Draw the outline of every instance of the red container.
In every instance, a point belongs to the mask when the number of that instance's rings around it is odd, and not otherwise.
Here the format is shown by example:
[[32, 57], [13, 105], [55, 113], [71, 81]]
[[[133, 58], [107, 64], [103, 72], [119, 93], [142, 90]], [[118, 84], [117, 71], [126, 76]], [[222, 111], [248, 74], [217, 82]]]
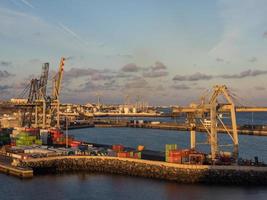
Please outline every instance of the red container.
[[72, 138], [68, 138], [68, 145], [71, 145], [73, 143], [73, 139]]
[[27, 132], [31, 132], [38, 133], [39, 131], [39, 129], [37, 128], [25, 128], [26, 133]]
[[72, 143], [80, 145], [82, 143], [80, 141], [74, 140], [73, 139]]
[[73, 141], [70, 142], [72, 143], [69, 143], [71, 147], [78, 147], [81, 143], [82, 142], [78, 141], [73, 140]]
[[124, 150], [124, 146], [122, 145], [113, 145], [112, 147], [112, 151], [113, 150], [117, 152], [120, 152]]
[[117, 155], [117, 157], [125, 158], [129, 158], [130, 157], [130, 153], [128, 152], [118, 152]]
[[172, 157], [181, 157], [183, 153], [181, 150], [170, 150], [169, 152], [169, 156]]
[[133, 158], [137, 159], [141, 159], [141, 156], [140, 158], [138, 153], [134, 153], [134, 154]]
[[79, 145], [80, 144], [72, 143], [69, 145], [72, 147], [78, 147]]
[[53, 135], [63, 135], [63, 131], [62, 133], [59, 129], [50, 129], [49, 132]]
[[181, 164], [182, 162], [182, 157], [180, 156], [181, 157], [176, 156], [178, 157], [169, 157], [169, 161], [170, 163], [174, 163]]

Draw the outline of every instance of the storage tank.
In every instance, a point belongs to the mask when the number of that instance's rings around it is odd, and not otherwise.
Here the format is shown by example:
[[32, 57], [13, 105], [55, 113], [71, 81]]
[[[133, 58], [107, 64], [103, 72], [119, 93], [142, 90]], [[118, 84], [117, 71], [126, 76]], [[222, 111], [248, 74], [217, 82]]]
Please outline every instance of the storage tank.
[[127, 107], [124, 108], [124, 113], [127, 114], [129, 113], [129, 108]]

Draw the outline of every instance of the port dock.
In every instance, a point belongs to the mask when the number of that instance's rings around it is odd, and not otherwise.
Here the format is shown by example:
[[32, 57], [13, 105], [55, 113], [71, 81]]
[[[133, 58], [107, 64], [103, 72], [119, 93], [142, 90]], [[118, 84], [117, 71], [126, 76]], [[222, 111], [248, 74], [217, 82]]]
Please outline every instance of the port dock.
[[93, 156], [92, 156], [60, 156], [62, 157], [39, 158], [26, 160], [21, 162], [21, 166], [26, 167], [31, 167], [37, 173], [46, 171], [47, 173], [66, 172], [76, 172], [81, 171], [103, 173], [108, 173], [142, 177], [173, 181], [181, 183], [195, 183], [218, 184], [252, 185], [267, 185], [267, 167], [245, 166], [221, 166], [199, 165], [192, 165], [168, 163], [159, 161], [142, 160], [127, 158]]
[[4, 163], [0, 162], [0, 172], [10, 175], [22, 178], [32, 178], [33, 176], [33, 170], [28, 168], [16, 167], [12, 166], [9, 164]]

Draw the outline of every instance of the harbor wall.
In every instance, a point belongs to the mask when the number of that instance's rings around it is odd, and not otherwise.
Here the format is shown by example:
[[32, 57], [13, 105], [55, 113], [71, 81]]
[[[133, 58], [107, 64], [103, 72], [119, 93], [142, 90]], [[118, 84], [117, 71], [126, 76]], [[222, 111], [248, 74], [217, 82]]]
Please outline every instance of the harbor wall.
[[67, 156], [65, 157], [59, 157], [43, 158], [21, 161], [20, 166], [25, 167], [31, 167], [34, 171], [35, 174], [42, 173], [80, 172], [81, 171], [101, 173], [108, 173], [142, 177], [159, 179], [179, 182], [180, 183], [195, 183], [218, 184], [245, 185], [267, 185], [267, 167], [218, 166], [198, 165], [186, 165], [169, 163], [157, 161], [139, 160], [135, 159], [111, 157], [83, 156]]

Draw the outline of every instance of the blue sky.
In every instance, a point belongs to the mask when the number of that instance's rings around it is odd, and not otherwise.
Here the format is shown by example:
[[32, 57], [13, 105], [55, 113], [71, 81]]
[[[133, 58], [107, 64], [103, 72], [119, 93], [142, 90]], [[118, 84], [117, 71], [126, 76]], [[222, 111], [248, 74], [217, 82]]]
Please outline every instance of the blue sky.
[[66, 76], [63, 87], [62, 99], [66, 102], [78, 102], [82, 103], [96, 100], [96, 93], [101, 94], [106, 103], [121, 103], [126, 95], [130, 95], [133, 101], [139, 95], [152, 104], [186, 104], [198, 100], [203, 91], [215, 84], [226, 84], [241, 97], [254, 104], [267, 105], [266, 85], [267, 69], [267, 2], [263, 0], [205, 0], [201, 1], [189, 0], [185, 1], [171, 0], [162, 1], [158, 0], [114, 0], [110, 1], [98, 0], [0, 0], [0, 79], [1, 99], [16, 96], [29, 78], [40, 73], [42, 62], [51, 62], [51, 71], [55, 71], [61, 56], [68, 57], [65, 70]]

